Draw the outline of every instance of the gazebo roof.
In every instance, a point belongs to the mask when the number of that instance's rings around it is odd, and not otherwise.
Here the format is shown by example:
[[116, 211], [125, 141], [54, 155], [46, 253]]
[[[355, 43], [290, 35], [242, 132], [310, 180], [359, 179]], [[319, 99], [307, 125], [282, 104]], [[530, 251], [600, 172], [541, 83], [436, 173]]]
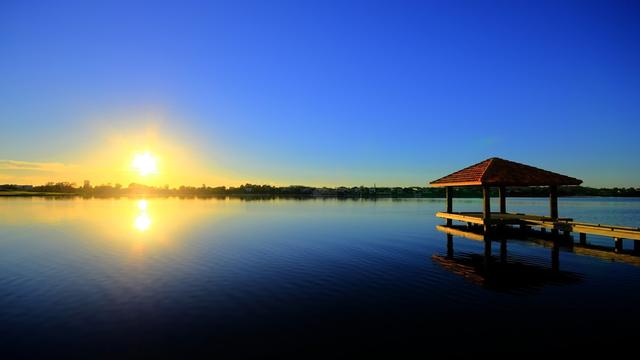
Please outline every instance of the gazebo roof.
[[494, 157], [475, 164], [434, 181], [430, 182], [431, 186], [439, 187], [448, 186], [475, 186], [479, 185], [496, 186], [538, 186], [561, 185], [578, 185], [582, 183], [582, 180], [519, 163]]

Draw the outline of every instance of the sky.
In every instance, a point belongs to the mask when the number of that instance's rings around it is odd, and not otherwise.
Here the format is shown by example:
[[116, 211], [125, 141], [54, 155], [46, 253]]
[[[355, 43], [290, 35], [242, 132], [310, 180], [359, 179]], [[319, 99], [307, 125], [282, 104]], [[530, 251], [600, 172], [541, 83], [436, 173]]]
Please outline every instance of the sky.
[[[22, 1], [1, 0], [0, 11], [0, 183], [37, 184], [56, 181], [164, 185], [236, 185], [249, 182], [279, 185], [301, 184], [315, 186], [418, 186], [494, 155], [583, 179], [586, 186], [640, 186], [640, 3], [633, 1], [380, 1]], [[142, 178], [131, 166], [134, 155], [147, 151], [158, 159], [158, 172]]]

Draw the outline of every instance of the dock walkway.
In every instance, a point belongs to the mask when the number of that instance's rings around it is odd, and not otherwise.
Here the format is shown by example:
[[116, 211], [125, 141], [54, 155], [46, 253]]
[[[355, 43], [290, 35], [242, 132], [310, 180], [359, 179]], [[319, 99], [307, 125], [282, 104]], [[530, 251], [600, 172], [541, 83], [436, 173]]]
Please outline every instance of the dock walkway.
[[616, 246], [622, 247], [622, 239], [634, 240], [634, 250], [640, 250], [640, 228], [614, 225], [598, 224], [574, 221], [570, 218], [558, 218], [554, 219], [550, 217], [518, 213], [492, 213], [487, 219], [482, 212], [437, 212], [436, 216], [444, 219], [465, 222], [469, 224], [487, 225], [515, 225], [535, 227], [565, 232], [565, 234], [574, 233], [579, 233], [582, 242], [587, 234], [598, 235], [614, 238], [616, 241]]

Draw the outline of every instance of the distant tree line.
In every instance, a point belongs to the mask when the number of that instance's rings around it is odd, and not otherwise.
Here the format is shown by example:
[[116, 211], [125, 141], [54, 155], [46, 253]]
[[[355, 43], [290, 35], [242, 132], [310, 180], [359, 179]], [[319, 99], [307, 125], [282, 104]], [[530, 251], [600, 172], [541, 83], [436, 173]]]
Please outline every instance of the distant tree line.
[[[389, 197], [396, 198], [439, 198], [444, 197], [444, 189], [429, 187], [367, 187], [363, 186], [355, 187], [312, 187], [299, 185], [281, 186], [246, 184], [236, 187], [227, 187], [223, 186], [211, 187], [204, 185], [199, 187], [183, 186], [172, 188], [168, 186], [160, 187], [154, 187], [136, 183], [132, 183], [125, 187], [120, 184], [110, 184], [91, 186], [87, 181], [84, 186], [78, 186], [74, 183], [65, 182], [51, 183], [37, 186], [8, 184], [0, 185], [0, 191], [18, 191], [26, 193], [53, 193], [69, 195], [90, 196], [128, 196], [132, 195], [175, 196], [258, 196], [265, 195], [277, 197], [334, 197], [367, 198]], [[580, 186], [563, 186], [559, 188], [559, 196], [591, 196], [614, 197], [640, 197], [640, 188], [596, 188]], [[506, 189], [509, 197], [547, 197], [549, 191], [547, 187], [510, 187]], [[476, 198], [482, 196], [482, 191], [480, 187], [459, 187], [454, 189], [454, 196], [464, 198]], [[497, 189], [492, 187], [492, 196], [498, 196]]]

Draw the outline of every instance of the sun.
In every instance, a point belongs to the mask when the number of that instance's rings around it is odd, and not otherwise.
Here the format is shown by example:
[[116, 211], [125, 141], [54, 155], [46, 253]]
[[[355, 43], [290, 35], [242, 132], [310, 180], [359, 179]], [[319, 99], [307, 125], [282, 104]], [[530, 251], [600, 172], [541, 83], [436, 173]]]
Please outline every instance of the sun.
[[157, 166], [157, 158], [147, 151], [143, 153], [135, 155], [132, 163], [132, 167], [138, 171], [141, 176], [146, 176], [158, 173]]

